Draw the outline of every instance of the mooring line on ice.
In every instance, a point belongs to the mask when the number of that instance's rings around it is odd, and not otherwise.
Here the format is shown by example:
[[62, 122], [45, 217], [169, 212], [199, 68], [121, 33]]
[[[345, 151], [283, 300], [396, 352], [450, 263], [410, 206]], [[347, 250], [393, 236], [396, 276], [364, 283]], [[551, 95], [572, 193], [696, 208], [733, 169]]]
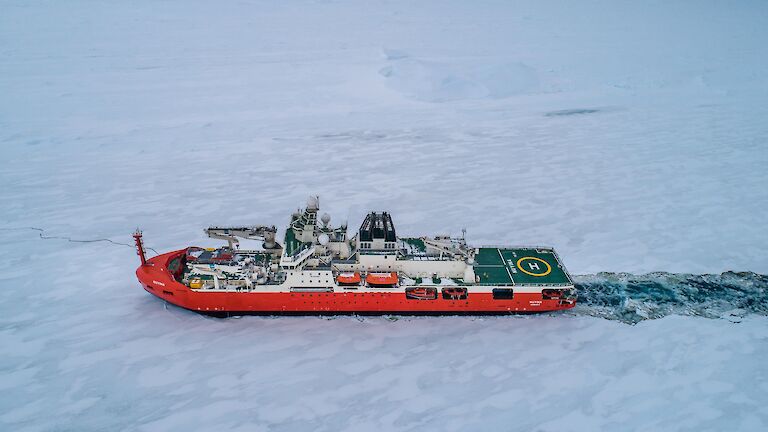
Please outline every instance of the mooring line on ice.
[[[116, 245], [127, 246], [125, 247], [135, 248], [135, 245], [115, 241], [107, 238], [91, 239], [74, 239], [68, 236], [53, 236], [45, 234], [46, 230], [38, 227], [19, 227], [17, 228], [0, 228], [0, 230], [6, 231], [23, 230], [32, 230], [38, 232], [40, 238], [46, 240], [52, 240], [54, 239], [65, 240], [72, 243], [86, 243], [107, 242]], [[145, 247], [146, 249], [158, 254], [156, 250], [150, 247]]]

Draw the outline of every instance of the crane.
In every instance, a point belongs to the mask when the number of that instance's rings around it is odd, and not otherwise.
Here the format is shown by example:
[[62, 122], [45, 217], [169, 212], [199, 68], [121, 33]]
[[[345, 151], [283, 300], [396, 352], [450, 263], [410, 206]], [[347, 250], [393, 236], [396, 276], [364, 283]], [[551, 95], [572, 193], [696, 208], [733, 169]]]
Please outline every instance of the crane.
[[263, 241], [263, 248], [266, 250], [277, 250], [283, 248], [275, 241], [277, 230], [275, 226], [253, 225], [254, 226], [222, 227], [212, 226], [204, 230], [207, 236], [211, 238], [225, 240], [227, 241], [230, 249], [235, 249], [239, 247], [239, 243], [238, 238], [253, 240], [259, 240]]

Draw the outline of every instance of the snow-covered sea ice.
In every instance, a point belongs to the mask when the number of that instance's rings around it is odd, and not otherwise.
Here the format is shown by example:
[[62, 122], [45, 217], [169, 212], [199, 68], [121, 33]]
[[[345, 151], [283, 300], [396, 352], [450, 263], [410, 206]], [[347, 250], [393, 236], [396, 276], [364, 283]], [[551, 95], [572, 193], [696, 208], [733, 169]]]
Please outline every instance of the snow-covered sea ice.
[[[759, 431], [768, 429], [768, 331], [766, 274], [768, 270], [768, 122], [768, 4], [754, 0], [734, 3], [606, 1], [406, 2], [299, 1], [29, 2], [12, 0], [0, 2], [0, 391], [0, 431], [106, 430], [168, 431], [205, 430], [273, 431], [450, 430], [706, 430]], [[321, 195], [323, 210], [354, 228], [368, 210], [389, 210], [402, 235], [466, 233], [473, 244], [545, 244], [554, 246], [578, 283], [581, 303], [569, 313], [494, 317], [253, 317], [213, 319], [163, 304], [140, 289], [133, 273], [138, 263], [130, 234], [140, 225], [148, 246], [160, 252], [195, 244], [209, 247], [200, 229], [211, 224], [287, 224], [286, 214], [310, 194]]]

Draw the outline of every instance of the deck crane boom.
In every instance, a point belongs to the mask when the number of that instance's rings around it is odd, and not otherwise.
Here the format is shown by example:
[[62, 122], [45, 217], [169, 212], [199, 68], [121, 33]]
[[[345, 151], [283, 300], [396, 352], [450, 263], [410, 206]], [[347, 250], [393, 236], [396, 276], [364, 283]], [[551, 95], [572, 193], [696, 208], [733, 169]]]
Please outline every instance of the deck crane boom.
[[463, 238], [456, 239], [445, 236], [440, 236], [435, 239], [433, 239], [426, 237], [421, 237], [421, 239], [427, 247], [434, 249], [440, 252], [440, 254], [446, 253], [452, 255], [457, 255], [466, 259], [471, 257], [470, 251], [467, 247], [466, 243]]
[[264, 249], [269, 250], [283, 249], [275, 240], [277, 231], [276, 226], [254, 225], [252, 226], [228, 227], [221, 227], [213, 226], [204, 230], [208, 237], [227, 241], [230, 249], [234, 249], [239, 247], [239, 243], [238, 238], [250, 240], [260, 240], [264, 242], [263, 245]]

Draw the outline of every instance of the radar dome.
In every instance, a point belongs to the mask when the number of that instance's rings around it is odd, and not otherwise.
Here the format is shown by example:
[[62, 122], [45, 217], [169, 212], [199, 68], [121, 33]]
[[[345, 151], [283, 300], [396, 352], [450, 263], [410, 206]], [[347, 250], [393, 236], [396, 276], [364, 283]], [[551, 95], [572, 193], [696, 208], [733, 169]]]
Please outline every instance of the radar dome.
[[324, 246], [328, 244], [329, 240], [330, 240], [328, 235], [324, 233], [318, 236], [318, 240], [319, 244]]
[[321, 218], [321, 220], [326, 226], [330, 222], [331, 218], [329, 214], [328, 213], [324, 213]]
[[307, 209], [310, 210], [318, 210], [319, 208], [319, 202], [318, 197], [312, 196], [310, 196], [307, 201]]

